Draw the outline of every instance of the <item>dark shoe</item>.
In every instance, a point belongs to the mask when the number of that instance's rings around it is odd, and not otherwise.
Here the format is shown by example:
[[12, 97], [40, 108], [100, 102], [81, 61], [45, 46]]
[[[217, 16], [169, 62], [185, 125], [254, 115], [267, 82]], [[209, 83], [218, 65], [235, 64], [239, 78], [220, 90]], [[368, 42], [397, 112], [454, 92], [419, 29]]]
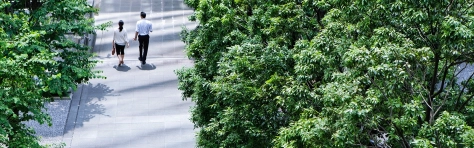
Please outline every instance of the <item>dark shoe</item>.
[[147, 63], [144, 61], [142, 61], [142, 65], [145, 65]]
[[140, 57], [137, 58], [139, 59], [137, 60], [142, 61]]

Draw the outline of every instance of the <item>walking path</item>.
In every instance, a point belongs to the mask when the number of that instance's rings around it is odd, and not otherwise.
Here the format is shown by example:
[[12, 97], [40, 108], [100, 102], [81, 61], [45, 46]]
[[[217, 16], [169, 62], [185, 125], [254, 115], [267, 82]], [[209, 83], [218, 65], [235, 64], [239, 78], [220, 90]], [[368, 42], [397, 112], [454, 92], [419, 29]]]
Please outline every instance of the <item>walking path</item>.
[[[187, 16], [191, 15], [193, 11], [184, 5], [182, 0], [95, 0], [94, 5], [101, 8], [99, 14], [95, 16], [96, 24], [112, 21], [114, 26], [103, 32], [98, 31], [93, 51], [102, 62], [97, 65], [96, 70], [103, 71], [102, 75], [108, 79], [92, 79], [90, 83], [79, 86], [73, 97], [62, 141], [66, 143], [66, 147], [79, 148], [95, 147], [100, 148], [116, 148], [120, 147], [133, 148], [188, 148], [195, 147], [195, 142], [193, 124], [189, 121], [190, 115], [189, 110], [193, 103], [181, 100], [181, 92], [177, 88], [177, 77], [173, 70], [193, 66], [192, 62], [185, 57], [184, 50], [184, 44], [180, 39], [179, 34], [183, 25], [193, 29], [197, 23], [187, 21]], [[150, 35], [150, 46], [146, 65], [141, 65], [138, 60], [138, 41], [133, 41], [135, 24], [140, 18], [140, 11], [146, 12], [148, 20], [152, 21], [154, 30]], [[125, 23], [124, 27], [128, 30], [128, 36], [131, 41], [130, 48], [125, 48], [125, 66], [117, 67], [118, 59], [111, 55], [113, 29], [118, 27], [118, 20], [123, 20]]]

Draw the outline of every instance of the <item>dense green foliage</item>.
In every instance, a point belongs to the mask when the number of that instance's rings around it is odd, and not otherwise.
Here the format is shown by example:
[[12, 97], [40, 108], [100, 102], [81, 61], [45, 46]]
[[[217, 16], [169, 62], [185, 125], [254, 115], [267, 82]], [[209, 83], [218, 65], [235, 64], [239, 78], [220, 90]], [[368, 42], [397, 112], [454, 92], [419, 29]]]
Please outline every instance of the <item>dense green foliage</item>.
[[69, 34], [80, 36], [94, 32], [93, 19], [85, 18], [86, 14], [98, 12], [88, 4], [86, 0], [43, 0], [41, 6], [25, 8], [24, 1], [14, 0], [12, 4], [9, 0], [1, 0], [0, 5], [0, 51], [2, 55], [0, 59], [0, 126], [0, 143], [10, 147], [40, 147], [32, 129], [25, 126], [22, 121], [34, 120], [51, 125], [50, 118], [46, 113], [42, 111], [44, 103], [49, 101], [48, 94], [64, 94], [71, 88], [75, 90], [78, 84], [85, 82], [92, 78], [100, 77], [97, 71], [92, 70], [97, 61], [91, 59], [92, 55], [88, 47], [67, 38]]
[[[474, 92], [473, 71], [466, 71], [466, 63], [473, 63], [474, 1], [426, 1], [386, 0], [373, 1], [357, 0], [308, 0], [294, 1], [286, 0], [268, 1], [246, 0], [184, 0], [195, 12], [189, 19], [200, 23], [195, 30], [183, 30], [183, 40], [186, 44], [187, 55], [195, 61], [195, 67], [178, 70], [179, 87], [183, 92], [183, 99], [190, 99], [197, 104], [192, 110], [191, 119], [199, 130], [197, 137], [198, 146], [203, 147], [362, 147], [375, 145], [397, 147], [474, 147]], [[378, 141], [374, 135], [388, 133], [388, 141]]]

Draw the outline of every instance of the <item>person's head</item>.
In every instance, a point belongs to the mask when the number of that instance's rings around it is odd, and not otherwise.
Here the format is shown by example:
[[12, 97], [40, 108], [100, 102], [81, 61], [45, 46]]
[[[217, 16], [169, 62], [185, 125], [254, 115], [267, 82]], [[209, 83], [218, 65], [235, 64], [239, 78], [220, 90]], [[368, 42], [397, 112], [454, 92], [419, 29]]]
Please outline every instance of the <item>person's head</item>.
[[118, 22], [120, 33], [123, 29], [124, 22], [121, 20], [119, 22], [119, 24]]
[[145, 12], [141, 12], [140, 14], [141, 18], [146, 18], [146, 13]]

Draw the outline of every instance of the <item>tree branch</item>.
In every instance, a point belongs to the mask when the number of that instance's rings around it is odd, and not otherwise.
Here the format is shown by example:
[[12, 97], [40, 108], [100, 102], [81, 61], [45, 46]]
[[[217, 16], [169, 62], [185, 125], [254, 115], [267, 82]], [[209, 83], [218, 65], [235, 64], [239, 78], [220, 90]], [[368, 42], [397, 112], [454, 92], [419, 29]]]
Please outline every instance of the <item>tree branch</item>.
[[428, 101], [425, 101], [430, 108], [426, 108], [425, 115], [425, 119], [428, 123], [430, 121], [430, 117], [432, 112], [432, 101], [434, 97], [435, 85], [437, 82], [438, 69], [440, 60], [440, 53], [435, 52], [434, 54], [435, 54], [434, 60], [435, 64], [434, 64], [432, 76], [430, 84], [429, 96]]
[[[459, 102], [460, 102], [460, 99], [465, 90], [465, 89], [466, 88], [464, 84], [457, 98], [455, 106], [457, 107]], [[474, 75], [474, 73], [472, 73], [466, 81], [467, 82], [469, 82], [472, 78]]]
[[[449, 64], [451, 65], [447, 65], [449, 66], [443, 68], [444, 72], [443, 70], [443, 78], [440, 89], [433, 95], [435, 96], [432, 96], [433, 98], [440, 94], [443, 91], [446, 77], [447, 73], [450, 67], [451, 68], [453, 66], [463, 63], [465, 62], [463, 61], [461, 62], [454, 62]], [[447, 62], [447, 60], [445, 64], [446, 66]]]
[[[444, 97], [443, 101], [439, 107], [438, 107], [433, 115], [434, 118], [436, 115], [444, 105], [445, 105], [448, 98], [448, 96], [450, 92], [454, 86], [452, 86], [451, 85], [450, 90], [448, 90], [446, 95]], [[454, 70], [453, 75], [453, 77], [450, 82], [453, 83], [454, 79], [454, 76], [456, 72]]]
[[410, 146], [405, 137], [404, 136], [403, 131], [399, 128], [393, 123], [391, 124], [395, 127], [395, 131], [396, 133], [402, 140], [403, 145], [401, 146], [404, 146], [406, 148], [410, 148]]
[[448, 61], [446, 60], [444, 65], [445, 65], [444, 69], [443, 67], [443, 73], [441, 85], [438, 91], [430, 97], [434, 98], [441, 93], [444, 89], [445, 82], [448, 71], [450, 66], [446, 66], [447, 64]]
[[455, 77], [456, 77], [463, 71], [467, 68], [467, 62], [461, 70], [459, 70], [459, 71], [456, 75], [455, 73]]
[[474, 4], [474, 3], [472, 3], [460, 14], [465, 14], [467, 10], [469, 10]]
[[453, 0], [451, 0], [449, 4], [445, 9], [445, 15], [448, 15], [448, 11], [449, 12], [451, 7], [453, 3]]
[[463, 109], [464, 109], [467, 104], [474, 98], [474, 95], [470, 95], [472, 96], [464, 102], [458, 109], [458, 113], [459, 112]]
[[428, 40], [428, 39], [426, 35], [421, 31], [420, 26], [416, 26], [415, 28], [416, 28], [419, 34], [424, 41], [430, 44], [432, 43]]

